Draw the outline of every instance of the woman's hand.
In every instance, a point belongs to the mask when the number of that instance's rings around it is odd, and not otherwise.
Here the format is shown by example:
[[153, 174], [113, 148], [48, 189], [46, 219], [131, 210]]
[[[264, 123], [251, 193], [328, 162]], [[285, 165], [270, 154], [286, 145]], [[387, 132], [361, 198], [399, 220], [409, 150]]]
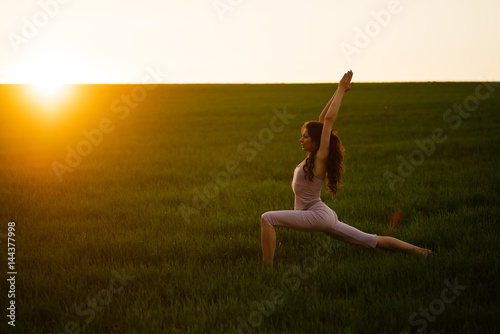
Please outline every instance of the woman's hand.
[[[341, 80], [337, 89], [330, 100], [325, 107], [320, 115], [319, 120], [320, 123], [324, 124], [325, 119], [326, 115], [332, 104], [335, 99], [337, 92], [341, 92], [343, 93], [339, 95], [343, 95], [345, 92], [349, 91], [354, 83], [350, 82], [353, 74], [352, 71], [347, 71], [349, 72], [345, 73]], [[336, 106], [337, 110], [338, 110], [339, 106]], [[335, 114], [337, 113], [336, 111]]]
[[345, 73], [341, 80], [340, 80], [338, 89], [341, 91], [345, 92], [349, 91], [354, 83], [351, 83], [352, 75], [353, 77], [353, 72], [351, 71], [349, 71]]
[[349, 83], [348, 87], [346, 88], [344, 92], [348, 92], [354, 84], [354, 82], [350, 82], [352, 83]]

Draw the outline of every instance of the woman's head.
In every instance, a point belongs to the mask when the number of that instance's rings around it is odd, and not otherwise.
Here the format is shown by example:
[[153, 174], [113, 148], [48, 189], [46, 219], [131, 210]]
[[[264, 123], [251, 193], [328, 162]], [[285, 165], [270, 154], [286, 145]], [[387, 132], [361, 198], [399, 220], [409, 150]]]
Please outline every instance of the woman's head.
[[[344, 148], [334, 129], [330, 134], [329, 153], [327, 164], [327, 171], [326, 175], [328, 182], [328, 187], [334, 198], [342, 184], [341, 177], [344, 171], [343, 154], [344, 156]], [[302, 128], [302, 136], [300, 140], [303, 150], [309, 152], [304, 169], [306, 173], [305, 177], [312, 181], [314, 176], [313, 172], [316, 153], [319, 148], [321, 141], [321, 136], [323, 128], [323, 124], [316, 121], [309, 121], [304, 124]]]
[[307, 152], [313, 152], [318, 150], [321, 139], [321, 135], [323, 127], [322, 123], [315, 121], [309, 121], [304, 124], [301, 130], [302, 136], [300, 140], [303, 150]]

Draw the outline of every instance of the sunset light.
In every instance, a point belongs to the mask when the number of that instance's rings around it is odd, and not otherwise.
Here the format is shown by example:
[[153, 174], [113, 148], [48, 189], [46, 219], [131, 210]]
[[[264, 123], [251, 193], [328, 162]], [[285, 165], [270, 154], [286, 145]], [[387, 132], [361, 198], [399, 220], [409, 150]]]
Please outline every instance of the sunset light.
[[64, 85], [59, 83], [53, 82], [48, 82], [44, 83], [39, 83], [34, 85], [34, 87], [39, 94], [46, 97], [51, 98], [53, 98], [63, 91]]
[[2, 251], [2, 333], [347, 333], [495, 333], [500, 327], [500, 221], [500, 85], [499, 0], [366, 0], [362, 1], [308, 0], [109, 0], [0, 0], [0, 243]]
[[12, 83], [25, 84], [26, 86], [24, 99], [37, 107], [39, 111], [42, 115], [53, 117], [55, 115], [60, 113], [60, 106], [70, 98], [70, 84], [84, 82], [89, 79], [89, 73], [84, 67], [73, 61], [58, 57], [45, 57], [37, 60], [18, 63], [8, 68], [9, 73], [14, 79]]
[[35, 100], [39, 106], [41, 111], [47, 114], [51, 114], [55, 113], [57, 108], [60, 104], [66, 100], [68, 94], [69, 86], [58, 82], [53, 82], [49, 81], [47, 82], [42, 82], [34, 84], [28, 86], [30, 90], [26, 93], [29, 95], [27, 98]]
[[52, 94], [62, 85], [66, 84], [91, 82], [95, 75], [79, 62], [59, 57], [41, 57], [30, 61], [16, 63], [8, 68], [8, 74], [13, 78], [11, 83], [28, 84], [32, 84], [38, 86], [41, 91]]
[[[0, 12], [7, 13], [0, 24], [4, 31], [0, 67], [0, 83], [10, 84], [17, 83], [27, 84], [40, 82], [81, 83], [140, 83], [148, 73], [143, 69], [147, 66], [169, 72], [163, 83], [317, 83], [334, 81], [338, 73], [350, 68], [356, 73], [356, 82], [433, 81], [459, 81], [500, 80], [500, 70], [496, 64], [500, 51], [500, 43], [494, 43], [496, 18], [500, 5], [499, 1], [483, 0], [478, 4], [474, 2], [438, 1], [381, 0], [366, 2], [317, 1], [312, 3], [292, 1], [257, 2], [253, 1], [147, 1], [139, 6], [130, 0], [118, 11], [114, 2], [45, 0], [26, 9], [21, 2], [1, 2]], [[89, 14], [94, 19], [89, 26]]]

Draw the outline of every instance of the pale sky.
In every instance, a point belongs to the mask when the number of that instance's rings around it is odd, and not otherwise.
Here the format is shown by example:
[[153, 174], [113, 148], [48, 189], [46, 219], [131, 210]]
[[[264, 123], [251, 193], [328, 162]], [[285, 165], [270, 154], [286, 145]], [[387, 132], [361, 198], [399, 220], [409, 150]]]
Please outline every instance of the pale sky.
[[354, 70], [354, 81], [364, 82], [411, 81], [500, 81], [500, 36], [499, 32], [500, 0], [361, 0], [357, 1], [321, 0], [45, 0], [0, 0], [0, 83], [27, 83], [51, 81], [65, 83], [126, 83], [153, 82], [147, 71], [156, 68], [163, 83], [204, 83], [337, 82], [344, 71]]

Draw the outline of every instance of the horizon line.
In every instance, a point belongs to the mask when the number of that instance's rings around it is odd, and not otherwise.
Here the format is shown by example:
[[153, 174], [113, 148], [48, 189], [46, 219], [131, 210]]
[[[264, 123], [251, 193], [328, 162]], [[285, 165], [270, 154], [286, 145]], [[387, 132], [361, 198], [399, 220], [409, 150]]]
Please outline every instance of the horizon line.
[[[338, 84], [338, 82], [163, 82], [153, 83], [129, 82], [125, 83], [121, 82], [95, 82], [91, 83], [87, 82], [82, 82], [80, 83], [57, 83], [57, 85], [263, 85], [270, 84], [268, 85], [291, 84]], [[436, 80], [430, 80], [428, 81], [353, 81], [353, 83], [361, 84], [372, 83], [470, 83], [493, 82], [500, 82], [500, 81], [478, 80], [446, 80], [442, 81]], [[28, 82], [24, 83], [8, 82], [0, 82], [0, 85], [44, 85], [40, 82]]]

